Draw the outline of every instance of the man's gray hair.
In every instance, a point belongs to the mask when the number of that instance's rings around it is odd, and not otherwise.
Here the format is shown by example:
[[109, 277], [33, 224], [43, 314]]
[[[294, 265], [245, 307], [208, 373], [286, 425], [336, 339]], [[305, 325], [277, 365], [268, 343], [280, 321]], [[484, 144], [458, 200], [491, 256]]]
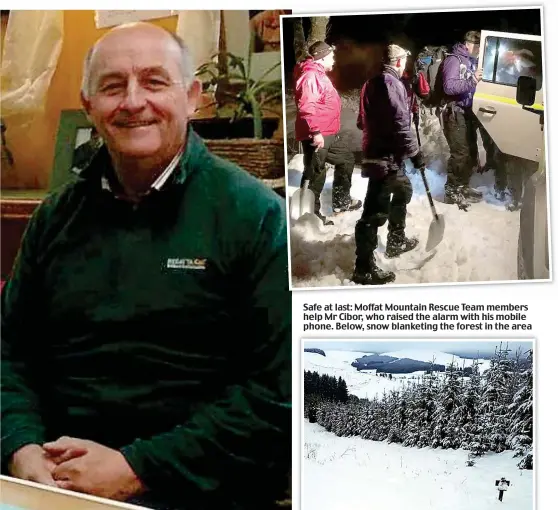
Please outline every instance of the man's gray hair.
[[[193, 58], [190, 51], [181, 37], [176, 34], [165, 29], [165, 30], [172, 38], [179, 48], [181, 56], [180, 61], [184, 86], [189, 87], [194, 80], [195, 72], [193, 62]], [[91, 95], [91, 67], [92, 59], [96, 46], [95, 44], [88, 51], [83, 64], [81, 91], [84, 97], [87, 98]]]

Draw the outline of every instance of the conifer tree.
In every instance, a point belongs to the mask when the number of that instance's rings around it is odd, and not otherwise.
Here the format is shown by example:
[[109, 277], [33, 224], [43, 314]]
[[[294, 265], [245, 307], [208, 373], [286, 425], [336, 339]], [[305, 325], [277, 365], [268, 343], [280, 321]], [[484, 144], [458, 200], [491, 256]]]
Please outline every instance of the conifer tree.
[[509, 407], [511, 418], [510, 445], [515, 451], [515, 457], [521, 457], [520, 465], [528, 469], [532, 469], [532, 452], [533, 430], [533, 370], [532, 365], [533, 361], [532, 350], [527, 353], [527, 365], [521, 372], [519, 380], [519, 386], [513, 398], [512, 404]]

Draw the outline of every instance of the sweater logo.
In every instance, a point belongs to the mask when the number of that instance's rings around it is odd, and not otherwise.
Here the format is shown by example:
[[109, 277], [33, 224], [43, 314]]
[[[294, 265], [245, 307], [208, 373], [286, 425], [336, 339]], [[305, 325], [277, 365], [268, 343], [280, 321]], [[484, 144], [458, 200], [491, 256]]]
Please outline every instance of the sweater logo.
[[197, 270], [206, 270], [207, 260], [206, 258], [168, 258], [166, 266], [169, 269], [175, 269], [188, 270], [192, 269]]

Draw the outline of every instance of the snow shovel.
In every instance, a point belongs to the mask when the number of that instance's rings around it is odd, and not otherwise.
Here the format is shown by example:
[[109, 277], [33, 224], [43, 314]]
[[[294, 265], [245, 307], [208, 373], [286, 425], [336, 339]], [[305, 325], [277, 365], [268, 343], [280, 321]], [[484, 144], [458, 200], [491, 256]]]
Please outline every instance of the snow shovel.
[[[445, 228], [445, 220], [443, 216], [437, 214], [431, 194], [425, 174], [425, 167], [420, 168], [420, 172], [425, 188], [433, 216], [433, 220], [430, 225], [429, 230], [428, 238], [426, 246], [426, 251], [430, 251], [436, 247], [443, 239]], [[414, 121], [419, 149], [421, 146], [421, 142], [418, 127], [418, 115]]]
[[309, 180], [306, 180], [303, 184], [302, 188], [295, 191], [290, 199], [290, 218], [295, 221], [305, 214], [310, 214], [315, 215], [314, 211], [315, 203], [315, 195], [309, 188]]
[[294, 192], [290, 199], [290, 216], [291, 220], [295, 221], [305, 214], [311, 214], [317, 221], [321, 222], [320, 218], [315, 213], [315, 193], [309, 189], [311, 175], [308, 179], [304, 181], [302, 187]]

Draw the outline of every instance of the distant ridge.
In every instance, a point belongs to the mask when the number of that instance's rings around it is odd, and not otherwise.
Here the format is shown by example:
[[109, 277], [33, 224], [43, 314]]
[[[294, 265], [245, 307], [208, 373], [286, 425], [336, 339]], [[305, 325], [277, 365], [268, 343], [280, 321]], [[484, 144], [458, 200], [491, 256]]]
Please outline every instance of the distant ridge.
[[305, 347], [304, 352], [307, 352], [319, 354], [325, 357], [326, 357], [326, 355], [324, 351], [320, 349], [316, 348], [306, 348]]

